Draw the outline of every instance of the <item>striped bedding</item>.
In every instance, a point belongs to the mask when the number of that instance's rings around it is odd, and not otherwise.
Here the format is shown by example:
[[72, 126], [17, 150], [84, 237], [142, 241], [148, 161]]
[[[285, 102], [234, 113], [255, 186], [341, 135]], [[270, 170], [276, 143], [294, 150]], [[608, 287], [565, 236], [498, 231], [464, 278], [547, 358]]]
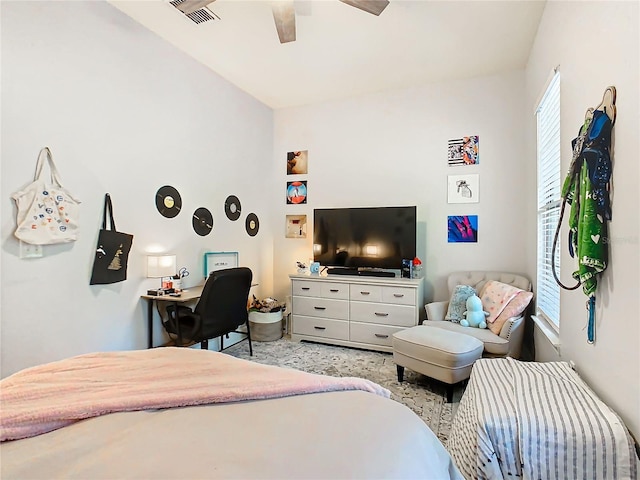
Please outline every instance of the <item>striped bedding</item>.
[[453, 424], [447, 447], [459, 469], [467, 479], [508, 479], [523, 478], [527, 480], [560, 479], [637, 479], [637, 460], [633, 443], [625, 426], [618, 416], [593, 393], [565, 361], [544, 363], [522, 362], [509, 358], [495, 359], [481, 359], [476, 362]]

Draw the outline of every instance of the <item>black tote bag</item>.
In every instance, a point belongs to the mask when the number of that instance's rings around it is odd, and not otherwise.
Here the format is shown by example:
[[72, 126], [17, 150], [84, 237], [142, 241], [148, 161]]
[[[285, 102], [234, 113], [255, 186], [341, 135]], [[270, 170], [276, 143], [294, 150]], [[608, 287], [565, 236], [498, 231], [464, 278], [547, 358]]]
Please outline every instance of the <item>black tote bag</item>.
[[[100, 230], [95, 255], [90, 285], [101, 284], [108, 284], [120, 282], [126, 280], [126, 276], [128, 257], [133, 241], [133, 235], [128, 234], [116, 231], [116, 228], [113, 216], [113, 209], [110, 195], [106, 193], [105, 200], [102, 229]], [[110, 220], [110, 229], [107, 228], [107, 212]]]

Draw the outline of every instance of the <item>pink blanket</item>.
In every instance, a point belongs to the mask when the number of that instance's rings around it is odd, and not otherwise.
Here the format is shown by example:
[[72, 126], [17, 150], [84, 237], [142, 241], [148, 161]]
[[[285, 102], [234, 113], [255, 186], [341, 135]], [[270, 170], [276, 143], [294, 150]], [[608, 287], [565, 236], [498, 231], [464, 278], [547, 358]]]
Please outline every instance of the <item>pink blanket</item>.
[[307, 373], [295, 370], [259, 364], [215, 352], [184, 348], [167, 347], [148, 350], [86, 354], [24, 370], [0, 381], [0, 441], [31, 437], [63, 427], [80, 420], [114, 412], [130, 411], [262, 399], [320, 392], [348, 390], [362, 390], [389, 398], [390, 391], [368, 380], [350, 377], [339, 378]]

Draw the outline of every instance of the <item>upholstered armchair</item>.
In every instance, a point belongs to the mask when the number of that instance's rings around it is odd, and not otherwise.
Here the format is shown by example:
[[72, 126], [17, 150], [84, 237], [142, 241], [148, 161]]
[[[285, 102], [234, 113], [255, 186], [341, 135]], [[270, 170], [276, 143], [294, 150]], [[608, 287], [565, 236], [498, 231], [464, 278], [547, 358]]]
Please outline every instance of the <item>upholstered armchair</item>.
[[[519, 314], [506, 319], [498, 334], [493, 332], [489, 329], [481, 329], [469, 327], [464, 327], [458, 323], [445, 320], [449, 306], [449, 300], [433, 302], [425, 305], [427, 320], [423, 323], [430, 327], [440, 328], [473, 336], [483, 342], [484, 346], [483, 356], [494, 357], [511, 357], [516, 358], [520, 357], [524, 332], [524, 319], [528, 308]], [[510, 285], [526, 292], [531, 292], [531, 284], [528, 279], [520, 275], [502, 272], [481, 271], [454, 272], [448, 276], [448, 289], [450, 298], [458, 285], [471, 286], [478, 292], [479, 297], [484, 286], [489, 280], [493, 280]]]

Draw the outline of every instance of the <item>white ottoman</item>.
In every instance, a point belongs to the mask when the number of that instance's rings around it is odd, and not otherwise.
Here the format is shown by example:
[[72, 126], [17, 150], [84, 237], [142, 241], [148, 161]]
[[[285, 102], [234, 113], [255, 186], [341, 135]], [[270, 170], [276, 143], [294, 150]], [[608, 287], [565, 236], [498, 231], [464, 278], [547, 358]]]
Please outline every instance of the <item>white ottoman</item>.
[[402, 382], [405, 367], [429, 377], [448, 384], [447, 393], [447, 401], [451, 403], [453, 394], [453, 385], [469, 378], [474, 362], [482, 356], [484, 345], [481, 341], [471, 336], [434, 327], [430, 327], [426, 324], [413, 327], [394, 333], [392, 339], [393, 357], [397, 367], [398, 382]]

